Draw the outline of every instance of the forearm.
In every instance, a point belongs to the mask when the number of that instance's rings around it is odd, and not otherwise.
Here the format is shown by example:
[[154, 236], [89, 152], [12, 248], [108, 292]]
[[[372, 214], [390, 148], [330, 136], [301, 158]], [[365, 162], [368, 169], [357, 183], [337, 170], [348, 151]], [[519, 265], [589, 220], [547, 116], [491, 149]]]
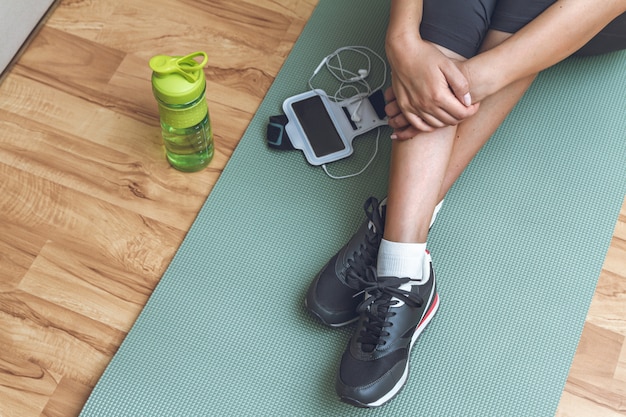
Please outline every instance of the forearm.
[[612, 20], [626, 10], [626, 0], [604, 0], [597, 2], [586, 0], [559, 0], [521, 30], [499, 45], [469, 60], [466, 64], [469, 75], [472, 95], [477, 101], [516, 81], [537, 73], [565, 59], [585, 44]]
[[392, 0], [391, 2], [389, 22], [386, 39], [386, 44], [388, 48], [401, 44], [398, 40], [403, 38], [412, 37], [420, 40], [419, 27], [422, 17], [423, 6], [422, 1], [417, 0]]

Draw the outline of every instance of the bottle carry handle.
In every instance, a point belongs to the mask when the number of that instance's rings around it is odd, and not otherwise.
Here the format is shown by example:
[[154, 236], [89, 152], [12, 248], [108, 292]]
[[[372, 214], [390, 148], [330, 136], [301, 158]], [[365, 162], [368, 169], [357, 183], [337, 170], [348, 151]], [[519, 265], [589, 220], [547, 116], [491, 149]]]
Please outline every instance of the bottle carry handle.
[[[188, 81], [194, 83], [199, 77], [198, 71], [201, 71], [206, 65], [208, 61], [208, 55], [204, 52], [200, 51], [189, 54], [183, 57], [173, 57], [165, 55], [157, 55], [150, 59], [149, 64], [151, 69], [159, 75], [178, 74], [182, 76]], [[199, 62], [195, 59], [199, 57], [203, 57], [202, 62]]]

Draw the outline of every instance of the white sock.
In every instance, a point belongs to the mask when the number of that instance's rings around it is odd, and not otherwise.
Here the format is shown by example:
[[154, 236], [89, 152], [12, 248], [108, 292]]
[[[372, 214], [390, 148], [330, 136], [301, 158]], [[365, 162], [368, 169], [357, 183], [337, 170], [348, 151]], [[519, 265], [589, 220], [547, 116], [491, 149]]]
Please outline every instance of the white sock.
[[382, 239], [378, 252], [377, 265], [377, 272], [379, 276], [393, 276], [401, 278], [407, 277], [416, 280], [422, 280], [426, 250], [426, 243], [404, 243], [394, 242]]

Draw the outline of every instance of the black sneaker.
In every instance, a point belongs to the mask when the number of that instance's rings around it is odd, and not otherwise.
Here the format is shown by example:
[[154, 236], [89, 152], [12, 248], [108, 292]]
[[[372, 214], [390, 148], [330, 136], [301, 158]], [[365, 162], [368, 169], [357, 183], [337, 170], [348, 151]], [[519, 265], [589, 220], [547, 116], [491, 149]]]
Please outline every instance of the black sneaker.
[[439, 304], [430, 255], [427, 254], [425, 277], [429, 275], [428, 279], [414, 284], [409, 278], [377, 277], [375, 269], [369, 268], [365, 277], [367, 296], [359, 306], [360, 316], [356, 329], [342, 358], [336, 382], [336, 390], [342, 401], [361, 407], [376, 407], [382, 405], [394, 397], [404, 385], [408, 377], [410, 351], [418, 337], [435, 314]]
[[324, 323], [333, 327], [338, 327], [351, 323], [358, 319], [357, 307], [363, 298], [361, 285], [363, 281], [359, 277], [363, 275], [367, 267], [376, 265], [378, 249], [383, 235], [385, 203], [379, 203], [375, 197], [371, 197], [364, 203], [364, 208], [367, 219], [363, 223], [347, 244], [334, 255], [315, 277], [308, 290], [305, 301], [306, 308]]

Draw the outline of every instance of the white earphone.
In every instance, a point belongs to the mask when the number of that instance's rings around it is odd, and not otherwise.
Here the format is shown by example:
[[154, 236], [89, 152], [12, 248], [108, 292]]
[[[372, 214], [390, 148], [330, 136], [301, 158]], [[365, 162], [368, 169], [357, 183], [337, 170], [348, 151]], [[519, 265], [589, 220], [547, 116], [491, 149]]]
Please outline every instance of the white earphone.
[[366, 69], [359, 69], [358, 72], [359, 75], [351, 78], [350, 77], [349, 81], [354, 82], [358, 81], [363, 80], [369, 75], [369, 71]]
[[[350, 105], [357, 103], [350, 115], [350, 119], [355, 123], [361, 122], [361, 117], [359, 111], [363, 102], [375, 91], [384, 88], [387, 80], [387, 63], [380, 55], [370, 48], [363, 46], [347, 46], [338, 49], [331, 54], [324, 57], [315, 69], [308, 82], [309, 87], [313, 90], [315, 89], [312, 82], [321, 69], [325, 66], [329, 74], [337, 80], [340, 84], [334, 95], [328, 95], [327, 97], [337, 102], [352, 99]], [[367, 64], [365, 68], [358, 69], [356, 73], [345, 68], [341, 58], [342, 53], [348, 53], [357, 54], [363, 57]], [[380, 129], [379, 127], [376, 139], [374, 152], [370, 159], [362, 169], [356, 173], [343, 176], [334, 176], [327, 169], [324, 163], [322, 167], [328, 176], [334, 179], [341, 179], [353, 177], [362, 174], [375, 158], [378, 152], [378, 143], [380, 136]], [[372, 71], [372, 55], [380, 62], [375, 74], [380, 74], [381, 82], [376, 88], [372, 88], [366, 80]], [[345, 94], [348, 89], [352, 94]]]
[[358, 103], [354, 110], [350, 116], [352, 121], [357, 123], [361, 121], [361, 118], [358, 112], [362, 104], [363, 100], [367, 98], [367, 96], [362, 96], [358, 99]]
[[[360, 82], [366, 89], [368, 94], [373, 91], [370, 87], [364, 80], [370, 75], [372, 68], [372, 56], [376, 58], [382, 67], [381, 75], [383, 79], [381, 85], [377, 88], [382, 88], [386, 82], [387, 63], [378, 53], [367, 47], [363, 46], [347, 46], [338, 49], [332, 53], [324, 57], [314, 70], [308, 84], [313, 90], [312, 81], [322, 68], [325, 66], [330, 74], [341, 83], [355, 83]], [[342, 59], [343, 54], [353, 54], [360, 55], [367, 66], [359, 69], [355, 72], [351, 71], [344, 67]], [[344, 86], [342, 85], [339, 90], [340, 92]], [[354, 90], [360, 91], [355, 86]]]
[[[364, 68], [358, 70], [356, 75], [348, 79], [340, 80], [343, 82], [354, 82], [358, 81], [363, 80], [369, 75], [369, 71]], [[323, 66], [327, 64], [329, 60], [334, 55], [331, 55], [324, 58], [316, 68], [313, 73], [313, 76], [317, 75]], [[342, 73], [346, 70], [340, 67], [339, 69]]]

